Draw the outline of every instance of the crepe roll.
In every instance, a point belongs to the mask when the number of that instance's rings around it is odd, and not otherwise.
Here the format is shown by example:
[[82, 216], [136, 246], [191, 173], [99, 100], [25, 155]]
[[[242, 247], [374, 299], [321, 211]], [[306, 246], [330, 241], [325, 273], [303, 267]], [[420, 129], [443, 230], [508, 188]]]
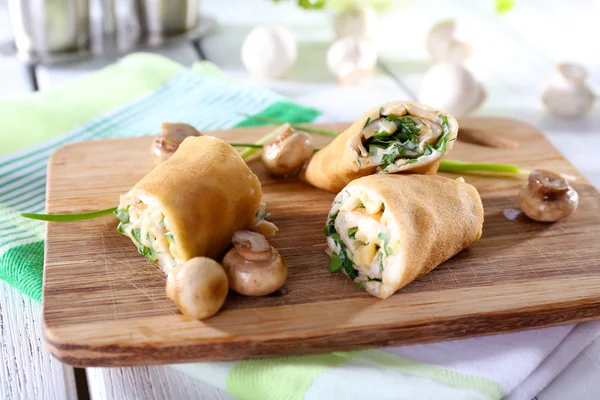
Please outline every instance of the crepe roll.
[[262, 222], [266, 213], [265, 204], [261, 202], [262, 194], [261, 185], [256, 175], [251, 171], [235, 149], [225, 142], [213, 137], [186, 137], [172, 157], [161, 163], [144, 177], [126, 194], [120, 197], [120, 205], [115, 213], [120, 221], [117, 231], [131, 238], [140, 253], [156, 264], [166, 273], [176, 265], [198, 256], [219, 258], [230, 245], [233, 234], [237, 231], [248, 229]]
[[328, 269], [332, 272], [341, 270], [374, 297], [385, 299], [420, 276], [424, 275], [478, 240], [481, 236], [484, 216], [482, 202], [476, 189], [461, 178], [455, 180], [433, 175], [387, 175], [379, 174], [356, 179], [348, 185], [336, 196], [326, 223], [325, 232], [332, 259]]
[[402, 173], [435, 174], [443, 156], [450, 151], [457, 136], [458, 123], [452, 115], [419, 103], [407, 101], [395, 101], [383, 104], [366, 112], [347, 129], [321, 150], [316, 153], [301, 172], [301, 179], [318, 188], [336, 193], [353, 180], [358, 178], [376, 173]]

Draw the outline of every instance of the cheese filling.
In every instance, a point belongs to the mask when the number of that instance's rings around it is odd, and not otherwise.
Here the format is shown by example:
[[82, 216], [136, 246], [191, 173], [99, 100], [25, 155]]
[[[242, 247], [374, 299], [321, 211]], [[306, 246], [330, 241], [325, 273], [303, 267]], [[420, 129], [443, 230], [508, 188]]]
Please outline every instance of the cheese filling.
[[399, 240], [390, 229], [392, 218], [391, 214], [386, 213], [385, 204], [377, 194], [355, 187], [345, 190], [337, 196], [329, 216], [325, 230], [329, 247], [332, 252], [332, 259], [329, 268], [330, 272], [342, 270], [360, 286], [366, 288], [370, 293], [380, 291], [380, 286], [390, 279], [395, 279], [400, 263]]
[[362, 167], [369, 166], [378, 166], [378, 172], [393, 173], [405, 169], [409, 166], [417, 166], [427, 164], [445, 154], [450, 128], [446, 117], [442, 114], [437, 115], [438, 120], [432, 120], [432, 115], [425, 118], [410, 114], [405, 108], [401, 113], [396, 113], [387, 115], [383, 109], [379, 112], [381, 116], [373, 121], [366, 119], [361, 138], [357, 145], [357, 164]]
[[136, 196], [121, 196], [120, 204], [115, 214], [120, 221], [116, 231], [132, 239], [137, 248], [139, 253], [147, 258], [155, 264], [158, 264], [166, 274], [174, 266], [182, 262], [177, 258], [177, 250], [174, 236], [169, 226], [167, 219], [162, 210], [158, 201], [150, 196], [140, 194]]

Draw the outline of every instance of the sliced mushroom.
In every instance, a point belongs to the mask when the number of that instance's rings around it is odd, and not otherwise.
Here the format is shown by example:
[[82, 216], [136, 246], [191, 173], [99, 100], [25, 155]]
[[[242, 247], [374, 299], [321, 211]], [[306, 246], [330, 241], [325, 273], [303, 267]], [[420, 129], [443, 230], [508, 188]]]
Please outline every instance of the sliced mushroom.
[[154, 162], [158, 164], [167, 159], [174, 153], [185, 138], [192, 136], [202, 136], [202, 133], [197, 130], [192, 126], [184, 123], [171, 123], [165, 122], [161, 124], [162, 131], [162, 135], [156, 138], [151, 145], [151, 151]]
[[568, 181], [558, 174], [550, 171], [536, 169], [529, 174], [528, 184], [521, 189], [518, 196], [518, 200], [522, 211], [530, 218], [537, 221], [546, 222], [553, 222], [568, 217], [577, 209], [579, 201], [578, 193], [571, 186]]
[[256, 232], [244, 231], [234, 233], [233, 240], [234, 247], [225, 256], [223, 260], [223, 267], [228, 277], [230, 288], [238, 293], [248, 296], [260, 296], [272, 293], [282, 287], [287, 278], [287, 268], [284, 261], [276, 249], [271, 246], [264, 236]]
[[313, 152], [312, 138], [308, 133], [300, 131], [296, 131], [289, 126], [279, 135], [266, 144], [263, 149], [262, 158], [264, 164], [269, 172], [274, 175], [285, 175], [293, 173], [297, 170], [312, 156]]
[[202, 319], [207, 318], [217, 313], [223, 305], [227, 296], [228, 290], [228, 280], [224, 270], [219, 263], [211, 259], [204, 257], [196, 257], [174, 267], [169, 273], [167, 278], [166, 293], [167, 297], [175, 302], [178, 308], [184, 315], [197, 319]]
[[250, 230], [256, 232], [265, 236], [271, 236], [275, 234], [279, 230], [277, 226], [271, 222], [266, 220], [270, 214], [267, 211], [267, 202], [261, 201], [259, 208], [256, 213], [254, 223]]
[[273, 235], [279, 230], [277, 226], [273, 223], [269, 221], [265, 220], [260, 220], [252, 226], [251, 230], [262, 235], [267, 236], [271, 236]]

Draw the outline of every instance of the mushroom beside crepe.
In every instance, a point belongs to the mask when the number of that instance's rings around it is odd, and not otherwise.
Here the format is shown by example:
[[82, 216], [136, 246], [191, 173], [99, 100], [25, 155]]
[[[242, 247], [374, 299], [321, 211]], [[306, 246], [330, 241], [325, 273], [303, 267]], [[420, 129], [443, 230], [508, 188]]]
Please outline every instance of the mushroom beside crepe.
[[277, 229], [273, 224], [264, 222], [266, 215], [266, 203], [262, 202], [262, 191], [260, 182], [235, 149], [222, 140], [207, 136], [186, 138], [172, 156], [158, 165], [135, 185], [129, 192], [121, 197], [119, 206], [115, 214], [121, 222], [116, 230], [132, 239], [140, 253], [156, 264], [167, 274], [174, 266], [196, 257], [202, 256], [215, 259], [221, 257], [229, 246], [232, 237], [236, 231], [255, 228], [273, 234]]

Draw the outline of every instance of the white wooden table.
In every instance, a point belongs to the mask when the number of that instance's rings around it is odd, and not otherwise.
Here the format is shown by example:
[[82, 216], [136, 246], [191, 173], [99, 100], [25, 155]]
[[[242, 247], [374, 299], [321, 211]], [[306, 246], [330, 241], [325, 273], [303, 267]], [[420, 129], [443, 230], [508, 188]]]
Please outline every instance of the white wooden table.
[[[600, 93], [600, 57], [584, 39], [600, 37], [600, 25], [596, 21], [600, 7], [584, 0], [570, 2], [534, 0], [519, 2], [513, 11], [500, 17], [494, 14], [491, 1], [429, 1], [403, 2], [381, 17], [380, 52], [383, 63], [390, 69], [392, 76], [381, 72], [371, 81], [359, 87], [339, 87], [325, 68], [324, 54], [332, 35], [327, 14], [322, 12], [309, 13], [297, 10], [286, 4], [274, 6], [267, 0], [238, 1], [232, 0], [204, 0], [202, 11], [217, 18], [223, 26], [215, 34], [202, 40], [202, 49], [207, 58], [238, 79], [264, 85], [297, 101], [324, 110], [331, 120], [348, 121], [372, 105], [392, 99], [407, 98], [416, 93], [428, 61], [424, 43], [426, 31], [436, 21], [453, 16], [459, 20], [459, 36], [473, 45], [475, 53], [468, 66], [487, 87], [488, 99], [477, 115], [510, 116], [524, 120], [539, 128], [596, 187], [600, 187], [600, 160], [595, 154], [600, 145], [600, 110], [598, 105], [588, 117], [574, 121], [559, 120], [545, 113], [539, 100], [540, 88], [550, 77], [557, 62], [567, 60], [583, 61], [591, 70], [591, 85]], [[78, 397], [74, 370], [50, 357], [42, 347], [39, 305], [0, 282], [0, 399], [74, 399]], [[85, 398], [86, 389], [92, 399], [227, 399], [227, 394], [166, 367], [137, 367], [133, 368], [87, 368], [87, 389], [78, 379], [79, 398]], [[252, 26], [262, 22], [277, 23], [292, 27], [300, 41], [300, 57], [297, 65], [286, 79], [258, 83], [247, 75], [239, 60], [239, 48], [244, 36]], [[576, 386], [578, 399], [597, 399], [600, 393], [597, 383], [599, 350], [591, 348], [575, 360], [537, 399], [542, 400], [564, 399], [569, 390]], [[46, 90], [100, 68], [112, 60], [96, 60], [71, 65], [37, 68], [35, 74], [40, 90]], [[28, 73], [18, 61], [0, 58], [0, 97], [28, 94], [33, 89]], [[200, 57], [191, 44], [179, 44], [156, 51], [188, 67]], [[0, 40], [10, 36], [5, 0], [0, 0]], [[236, 13], [221, 12], [235, 7]]]

